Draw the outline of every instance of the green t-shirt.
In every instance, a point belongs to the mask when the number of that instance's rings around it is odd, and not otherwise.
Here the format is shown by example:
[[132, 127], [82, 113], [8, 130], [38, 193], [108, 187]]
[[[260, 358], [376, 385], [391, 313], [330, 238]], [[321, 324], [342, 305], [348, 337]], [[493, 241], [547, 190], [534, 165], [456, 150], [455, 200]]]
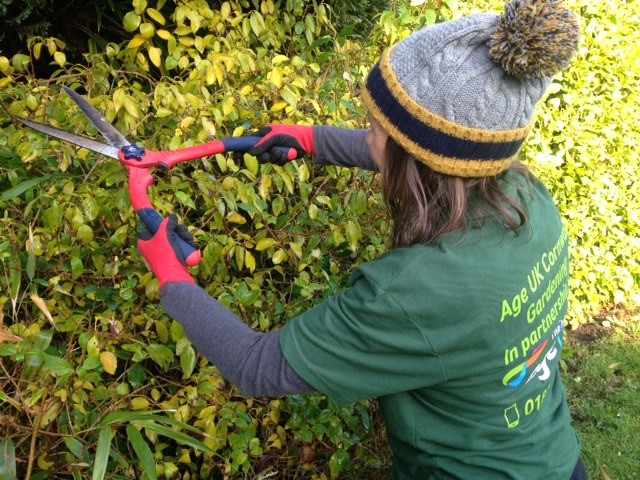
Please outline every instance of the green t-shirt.
[[395, 249], [354, 271], [347, 290], [291, 321], [281, 331], [281, 346], [287, 361], [304, 380], [340, 404], [376, 397], [386, 423], [394, 464], [394, 476], [399, 479], [569, 479], [579, 457], [580, 445], [572, 426], [558, 367], [568, 295], [568, 237], [548, 191], [537, 181], [529, 191], [517, 194], [527, 206], [528, 222], [517, 236], [492, 219], [481, 227], [446, 239], [435, 245]]

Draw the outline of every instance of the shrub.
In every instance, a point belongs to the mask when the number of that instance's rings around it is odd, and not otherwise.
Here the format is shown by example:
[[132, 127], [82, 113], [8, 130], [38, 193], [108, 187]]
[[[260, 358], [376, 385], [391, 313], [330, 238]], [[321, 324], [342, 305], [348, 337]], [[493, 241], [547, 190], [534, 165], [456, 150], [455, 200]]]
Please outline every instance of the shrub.
[[[332, 5], [299, 0], [229, 1], [215, 8], [200, 0], [183, 1], [172, 11], [135, 0], [122, 20], [130, 37], [87, 55], [85, 65], [70, 65], [60, 55], [52, 79], [40, 81], [24, 73], [25, 58], [0, 57], [0, 97], [5, 108], [0, 115], [0, 262], [0, 367], [3, 371], [0, 416], [6, 431], [0, 468], [55, 478], [110, 475], [128, 478], [146, 476], [209, 478], [214, 474], [253, 478], [276, 471], [312, 477], [384, 478], [388, 461], [376, 408], [367, 402], [339, 409], [322, 395], [266, 400], [246, 399], [195, 353], [178, 324], [168, 319], [158, 304], [158, 286], [135, 249], [137, 219], [129, 206], [126, 172], [115, 162], [15, 125], [7, 114], [28, 117], [84, 135], [97, 133], [55, 83], [67, 83], [87, 92], [93, 104], [128, 137], [151, 149], [177, 149], [220, 137], [242, 135], [272, 121], [362, 127], [367, 119], [358, 95], [368, 69], [384, 48], [418, 28], [455, 15], [470, 5], [393, 2], [394, 10], [383, 12], [367, 44], [339, 34], [332, 20]], [[389, 226], [374, 177], [363, 171], [333, 168], [319, 169], [302, 160], [283, 166], [259, 165], [252, 156], [216, 156], [159, 173], [151, 195], [161, 215], [175, 210], [194, 233], [204, 257], [194, 273], [203, 286], [256, 329], [268, 331], [343, 287], [353, 266], [379, 256], [385, 249]], [[634, 152], [637, 137], [633, 122], [618, 122], [618, 117], [636, 118], [638, 73], [625, 67], [637, 61], [637, 34], [630, 5], [572, 1], [583, 18], [584, 37], [576, 63], [554, 82], [523, 155], [547, 182], [559, 205], [573, 239], [573, 296], [571, 320], [574, 327], [610, 305], [638, 301], [638, 202], [630, 189], [637, 177]], [[611, 8], [619, 12], [617, 24], [607, 21]]]

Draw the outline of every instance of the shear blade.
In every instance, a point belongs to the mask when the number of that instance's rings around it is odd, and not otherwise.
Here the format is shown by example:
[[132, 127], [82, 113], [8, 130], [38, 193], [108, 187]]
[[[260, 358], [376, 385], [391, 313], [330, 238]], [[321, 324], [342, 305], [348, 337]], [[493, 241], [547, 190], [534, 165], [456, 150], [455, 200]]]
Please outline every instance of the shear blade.
[[83, 97], [68, 87], [63, 85], [62, 88], [66, 94], [71, 97], [81, 110], [98, 130], [105, 138], [111, 146], [119, 148], [130, 145], [131, 143], [94, 107]]
[[68, 132], [36, 122], [21, 118], [15, 118], [28, 127], [64, 141], [72, 143], [79, 146], [115, 159], [119, 159], [119, 148], [82, 136]]

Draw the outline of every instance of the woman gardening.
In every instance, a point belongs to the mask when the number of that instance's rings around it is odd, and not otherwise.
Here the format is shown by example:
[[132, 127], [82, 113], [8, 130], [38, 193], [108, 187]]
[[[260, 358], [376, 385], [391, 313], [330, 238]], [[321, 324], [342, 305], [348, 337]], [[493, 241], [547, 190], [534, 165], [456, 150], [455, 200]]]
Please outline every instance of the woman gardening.
[[513, 0], [502, 15], [477, 14], [420, 30], [387, 51], [369, 73], [362, 95], [369, 112], [370, 130], [351, 130], [325, 126], [270, 125], [257, 133], [263, 139], [249, 152], [263, 162], [285, 163], [276, 146], [289, 147], [321, 164], [363, 168], [380, 172], [384, 197], [393, 226], [390, 250], [378, 259], [355, 269], [345, 290], [288, 322], [279, 331], [258, 334], [196, 284], [175, 246], [178, 236], [190, 240], [174, 215], [165, 220], [155, 236], [143, 231], [138, 247], [159, 281], [162, 305], [170, 316], [182, 324], [195, 347], [248, 396], [271, 396], [321, 392], [340, 404], [376, 398], [387, 426], [395, 479], [586, 479], [580, 456], [580, 443], [572, 426], [559, 368], [568, 295], [568, 238], [548, 190], [516, 159], [534, 121], [534, 112], [554, 74], [566, 68], [578, 47], [579, 29], [576, 17], [557, 0]]

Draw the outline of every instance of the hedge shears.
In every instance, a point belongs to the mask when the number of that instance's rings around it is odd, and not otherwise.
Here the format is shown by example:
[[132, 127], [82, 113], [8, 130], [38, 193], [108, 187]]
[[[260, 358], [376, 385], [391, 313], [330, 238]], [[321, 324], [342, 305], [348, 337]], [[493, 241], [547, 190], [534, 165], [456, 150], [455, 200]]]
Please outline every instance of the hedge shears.
[[[65, 93], [70, 96], [80, 109], [108, 142], [108, 144], [29, 120], [21, 118], [16, 118], [23, 124], [48, 135], [74, 144], [87, 149], [119, 160], [127, 170], [129, 175], [129, 193], [132, 206], [149, 231], [155, 234], [163, 219], [152, 205], [148, 196], [148, 189], [153, 183], [153, 177], [148, 170], [157, 167], [168, 170], [179, 163], [227, 152], [246, 152], [262, 139], [261, 137], [249, 136], [227, 138], [192, 147], [171, 151], [153, 151], [144, 149], [129, 141], [94, 107], [83, 97], [68, 87], [61, 86]], [[201, 260], [200, 251], [178, 236], [181, 253], [189, 266], [196, 266]], [[295, 158], [297, 151], [285, 147], [273, 147], [286, 149], [285, 155], [289, 158]]]

